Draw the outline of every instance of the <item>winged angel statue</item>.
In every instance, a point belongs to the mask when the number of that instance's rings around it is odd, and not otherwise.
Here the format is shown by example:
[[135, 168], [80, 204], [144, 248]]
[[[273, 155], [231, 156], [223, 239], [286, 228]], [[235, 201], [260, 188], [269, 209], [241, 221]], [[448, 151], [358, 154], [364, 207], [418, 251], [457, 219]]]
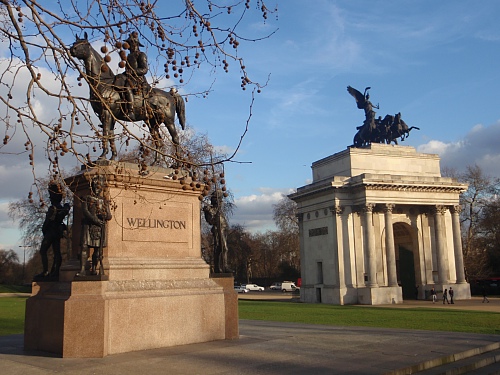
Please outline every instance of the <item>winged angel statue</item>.
[[409, 134], [412, 129], [421, 130], [417, 127], [409, 127], [401, 118], [400, 112], [395, 115], [386, 115], [383, 120], [380, 115], [377, 119], [375, 109], [379, 109], [379, 105], [374, 105], [369, 101], [370, 97], [368, 91], [372, 87], [366, 87], [363, 93], [348, 85], [347, 90], [355, 99], [358, 109], [363, 109], [365, 113], [365, 119], [362, 126], [357, 127], [357, 132], [354, 138], [353, 143], [354, 147], [362, 147], [372, 143], [385, 143], [389, 144], [393, 142], [397, 145], [397, 139], [400, 138], [402, 142]]

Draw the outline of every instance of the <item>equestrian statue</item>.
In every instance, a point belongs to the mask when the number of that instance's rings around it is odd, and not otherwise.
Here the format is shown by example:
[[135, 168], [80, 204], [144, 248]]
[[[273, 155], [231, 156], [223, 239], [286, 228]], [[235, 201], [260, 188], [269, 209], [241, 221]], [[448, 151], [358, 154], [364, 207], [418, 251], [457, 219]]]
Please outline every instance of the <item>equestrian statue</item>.
[[111, 161], [118, 157], [114, 140], [114, 127], [117, 120], [129, 122], [144, 121], [148, 127], [156, 149], [158, 150], [163, 144], [159, 127], [163, 123], [169, 131], [174, 147], [174, 159], [179, 160], [179, 137], [175, 125], [175, 113], [183, 130], [185, 129], [185, 105], [183, 99], [174, 88], [167, 92], [150, 86], [145, 77], [148, 70], [147, 55], [139, 49], [142, 45], [139, 41], [137, 32], [132, 32], [122, 45], [130, 50], [126, 60], [124, 73], [115, 75], [101, 56], [90, 44], [86, 32], [83, 38], [76, 37], [76, 41], [70, 48], [70, 55], [83, 61], [86, 75], [90, 90], [90, 100], [92, 108], [102, 123], [102, 143], [103, 151], [97, 160], [105, 160], [111, 147]]
[[398, 137], [402, 142], [408, 137], [411, 130], [414, 129], [421, 130], [416, 126], [409, 127], [401, 118], [401, 113], [394, 115], [387, 115], [383, 118], [380, 116], [376, 119], [376, 113], [373, 108], [379, 109], [379, 105], [373, 105], [369, 99], [370, 97], [368, 91], [372, 88], [366, 87], [363, 94], [349, 85], [346, 90], [355, 98], [358, 109], [363, 109], [365, 113], [365, 119], [362, 126], [357, 127], [357, 132], [354, 137], [353, 146], [358, 148], [366, 146], [372, 143], [377, 143], [398, 144]]

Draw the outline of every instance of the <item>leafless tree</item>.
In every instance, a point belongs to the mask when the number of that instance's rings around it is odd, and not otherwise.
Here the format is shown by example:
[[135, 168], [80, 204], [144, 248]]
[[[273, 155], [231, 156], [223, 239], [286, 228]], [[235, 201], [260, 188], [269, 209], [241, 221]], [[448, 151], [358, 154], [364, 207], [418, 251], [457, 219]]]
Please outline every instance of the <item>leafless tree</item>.
[[498, 202], [497, 196], [500, 188], [500, 182], [490, 176], [485, 175], [480, 167], [476, 165], [466, 166], [466, 171], [458, 175], [459, 180], [469, 183], [468, 191], [461, 195], [462, 210], [461, 214], [464, 258], [464, 262], [470, 279], [476, 279], [490, 276], [492, 271], [491, 254], [488, 249], [500, 248], [494, 233], [495, 223], [490, 220], [497, 220], [495, 207]]
[[298, 228], [297, 208], [297, 204], [286, 196], [283, 197], [277, 204], [273, 205], [273, 218], [275, 222], [279, 229], [285, 232], [294, 233], [298, 235], [299, 227]]

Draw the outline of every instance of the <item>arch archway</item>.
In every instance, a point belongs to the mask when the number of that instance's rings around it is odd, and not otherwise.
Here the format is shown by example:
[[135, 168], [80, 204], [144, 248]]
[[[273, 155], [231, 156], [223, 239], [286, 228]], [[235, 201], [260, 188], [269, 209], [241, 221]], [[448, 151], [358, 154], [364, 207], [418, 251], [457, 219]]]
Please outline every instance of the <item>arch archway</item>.
[[417, 246], [415, 242], [412, 227], [406, 223], [402, 222], [397, 222], [393, 224], [394, 239], [396, 254], [396, 267], [398, 284], [401, 285], [402, 289], [403, 299], [416, 299], [416, 285], [418, 285], [417, 276], [418, 255]]

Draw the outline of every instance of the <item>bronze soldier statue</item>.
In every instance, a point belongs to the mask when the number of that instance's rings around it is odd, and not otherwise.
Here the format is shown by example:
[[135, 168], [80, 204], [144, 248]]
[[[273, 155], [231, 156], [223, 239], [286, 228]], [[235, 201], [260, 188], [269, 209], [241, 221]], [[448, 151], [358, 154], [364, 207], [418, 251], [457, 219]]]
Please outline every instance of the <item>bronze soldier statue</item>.
[[82, 222], [83, 226], [82, 231], [81, 249], [80, 258], [80, 271], [76, 276], [87, 276], [86, 264], [89, 254], [89, 249], [93, 247], [92, 262], [90, 270], [90, 275], [96, 275], [98, 265], [100, 265], [100, 275], [104, 275], [104, 271], [102, 263], [103, 248], [107, 246], [106, 231], [107, 221], [111, 220], [112, 216], [110, 210], [109, 201], [105, 198], [103, 193], [104, 182], [102, 176], [94, 176], [91, 181], [91, 194], [84, 197], [82, 204], [82, 209], [83, 217]]
[[228, 250], [227, 241], [227, 232], [228, 224], [222, 209], [222, 200], [220, 192], [214, 191], [211, 197], [211, 203], [204, 206], [203, 208], [205, 220], [206, 220], [208, 224], [212, 225], [212, 232], [214, 243], [214, 273], [220, 273], [229, 272], [227, 265], [227, 254]]
[[[40, 249], [43, 271], [39, 274], [35, 276], [35, 279], [46, 278], [58, 278], [62, 259], [60, 247], [60, 241], [63, 236], [66, 226], [63, 221], [70, 211], [70, 207], [69, 203], [61, 204], [64, 194], [60, 185], [55, 182], [51, 182], [48, 187], [51, 204], [47, 212], [42, 228], [43, 238]], [[48, 270], [48, 258], [47, 253], [50, 247], [52, 247], [54, 258], [50, 274]]]

